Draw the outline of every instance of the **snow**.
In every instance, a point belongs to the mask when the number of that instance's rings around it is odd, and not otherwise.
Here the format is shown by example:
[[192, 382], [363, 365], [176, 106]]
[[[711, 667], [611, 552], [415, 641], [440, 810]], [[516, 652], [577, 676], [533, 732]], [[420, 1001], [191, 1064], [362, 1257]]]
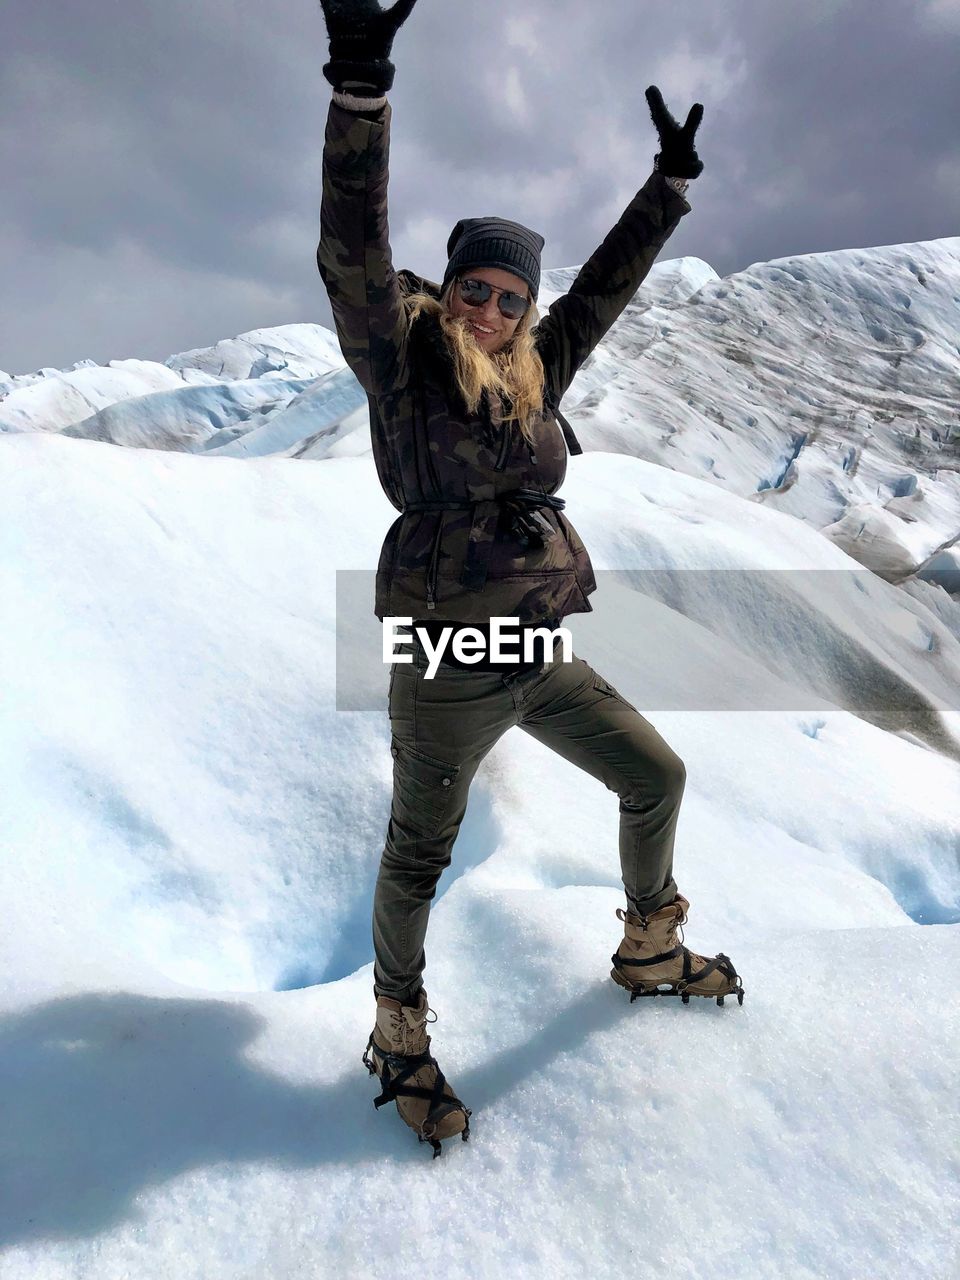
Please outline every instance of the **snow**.
[[[426, 939], [434, 1052], [472, 1114], [470, 1137], [433, 1162], [359, 1063], [373, 1016], [370, 902], [390, 806], [389, 720], [372, 581], [384, 531], [396, 515], [376, 481], [363, 396], [329, 335], [305, 324], [260, 330], [158, 363], [129, 361], [0, 378], [0, 670], [0, 890], [5, 908], [0, 940], [0, 1273], [5, 1279], [363, 1276], [378, 1268], [438, 1277], [620, 1275], [638, 1268], [692, 1280], [956, 1275], [960, 913], [960, 602], [948, 593], [960, 510], [954, 441], [913, 456], [887, 413], [891, 397], [945, 418], [959, 241], [938, 241], [758, 264], [724, 281], [695, 258], [664, 262], [579, 375], [564, 405], [587, 451], [571, 462], [562, 495], [599, 573], [593, 613], [566, 618], [576, 649], [646, 715], [687, 765], [674, 873], [691, 906], [685, 940], [700, 953], [727, 952], [745, 980], [745, 1004], [630, 1000], [607, 977], [621, 931], [616, 797], [523, 732], [507, 732], [482, 764]], [[567, 285], [573, 268], [544, 274], [544, 307]], [[825, 415], [828, 387], [837, 413], [815, 433], [792, 412]], [[925, 340], [907, 352], [908, 322]]]

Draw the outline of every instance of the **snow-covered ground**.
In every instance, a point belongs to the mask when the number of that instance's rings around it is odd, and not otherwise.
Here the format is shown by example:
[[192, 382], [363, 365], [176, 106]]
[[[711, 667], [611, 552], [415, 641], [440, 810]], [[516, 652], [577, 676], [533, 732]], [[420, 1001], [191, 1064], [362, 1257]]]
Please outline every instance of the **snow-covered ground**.
[[[957, 1275], [957, 1044], [960, 1038], [960, 602], [921, 567], [932, 547], [948, 557], [960, 529], [956, 401], [960, 240], [780, 260], [722, 279], [692, 258], [662, 262], [575, 382], [564, 404], [587, 452], [571, 462], [562, 496], [599, 572], [593, 613], [567, 618], [575, 648], [648, 716], [688, 767], [674, 873], [691, 906], [686, 940], [700, 952], [727, 951], [745, 980], [745, 1005], [630, 1000], [607, 977], [621, 930], [616, 796], [519, 730], [507, 732], [481, 766], [426, 940], [434, 1051], [472, 1115], [470, 1144], [449, 1143], [437, 1162], [377, 1094], [359, 1059], [373, 1020], [370, 901], [389, 811], [392, 759], [371, 574], [392, 511], [369, 455], [364, 399], [329, 333], [309, 324], [262, 330], [157, 364], [132, 360], [0, 379], [0, 779], [0, 1251], [2, 1280], [342, 1276], [410, 1270], [429, 1277], [662, 1274], [696, 1280]], [[569, 284], [571, 269], [544, 274], [543, 306]], [[346, 711], [336, 668], [362, 692]], [[337, 616], [348, 579], [359, 615]], [[366, 623], [371, 659], [352, 644]], [[920, 451], [901, 423], [920, 423]]]

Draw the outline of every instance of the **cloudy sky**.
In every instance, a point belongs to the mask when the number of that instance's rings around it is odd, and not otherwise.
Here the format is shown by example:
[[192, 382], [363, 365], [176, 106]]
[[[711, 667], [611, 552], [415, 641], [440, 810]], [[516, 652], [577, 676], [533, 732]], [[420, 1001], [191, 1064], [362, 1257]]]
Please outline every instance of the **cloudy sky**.
[[[691, 188], [692, 207], [660, 257], [699, 256], [724, 275], [758, 261], [795, 254], [924, 240], [960, 234], [960, 0], [672, 0], [420, 0], [394, 45], [391, 229], [395, 264], [440, 278], [447, 236], [459, 217], [495, 214], [521, 221], [545, 235], [544, 267], [583, 263], [649, 174], [658, 144], [643, 93], [654, 82], [681, 123], [694, 100], [705, 104], [696, 146], [706, 168]], [[134, 356], [157, 359], [256, 327], [299, 321], [331, 322], [315, 263], [323, 130], [330, 89], [320, 72], [328, 50], [320, 0], [5, 0], [0, 18], [0, 368], [9, 372]]]

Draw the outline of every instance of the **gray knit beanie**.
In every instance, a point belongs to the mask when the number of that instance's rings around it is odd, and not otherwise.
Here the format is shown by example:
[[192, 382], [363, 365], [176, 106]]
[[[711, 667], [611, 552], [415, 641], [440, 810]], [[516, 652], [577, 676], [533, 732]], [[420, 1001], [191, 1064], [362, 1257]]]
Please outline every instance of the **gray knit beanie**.
[[545, 242], [542, 236], [519, 223], [492, 217], [459, 220], [451, 234], [447, 245], [448, 261], [441, 288], [441, 293], [454, 276], [471, 267], [498, 267], [520, 277], [529, 285], [532, 298], [536, 300], [540, 281], [540, 254]]

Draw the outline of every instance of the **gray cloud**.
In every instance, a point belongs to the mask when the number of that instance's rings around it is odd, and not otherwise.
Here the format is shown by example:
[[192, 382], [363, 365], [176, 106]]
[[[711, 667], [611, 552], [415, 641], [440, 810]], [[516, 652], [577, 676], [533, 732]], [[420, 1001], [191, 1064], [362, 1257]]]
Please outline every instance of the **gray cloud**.
[[[721, 4], [486, 0], [420, 0], [394, 48], [391, 222], [395, 262], [437, 277], [443, 271], [445, 238], [458, 217], [496, 212], [526, 222], [546, 236], [545, 267], [583, 262], [650, 171], [657, 141], [642, 92], [656, 82], [679, 120], [697, 99], [706, 107], [697, 140], [705, 172], [692, 186], [693, 210], [668, 243], [663, 256], [696, 255], [725, 275], [753, 262], [792, 254], [938, 238], [960, 231], [959, 77], [960, 0], [828, 0], [788, 7], [751, 0]], [[89, 0], [82, 6], [38, 6], [34, 0], [6, 0], [0, 85], [0, 161], [5, 197], [0, 223], [0, 368], [12, 371], [127, 356], [157, 358], [251, 328], [300, 320], [331, 321], [315, 262], [323, 126], [330, 90], [321, 73], [327, 45], [319, 3], [239, 5], [226, 1]]]

